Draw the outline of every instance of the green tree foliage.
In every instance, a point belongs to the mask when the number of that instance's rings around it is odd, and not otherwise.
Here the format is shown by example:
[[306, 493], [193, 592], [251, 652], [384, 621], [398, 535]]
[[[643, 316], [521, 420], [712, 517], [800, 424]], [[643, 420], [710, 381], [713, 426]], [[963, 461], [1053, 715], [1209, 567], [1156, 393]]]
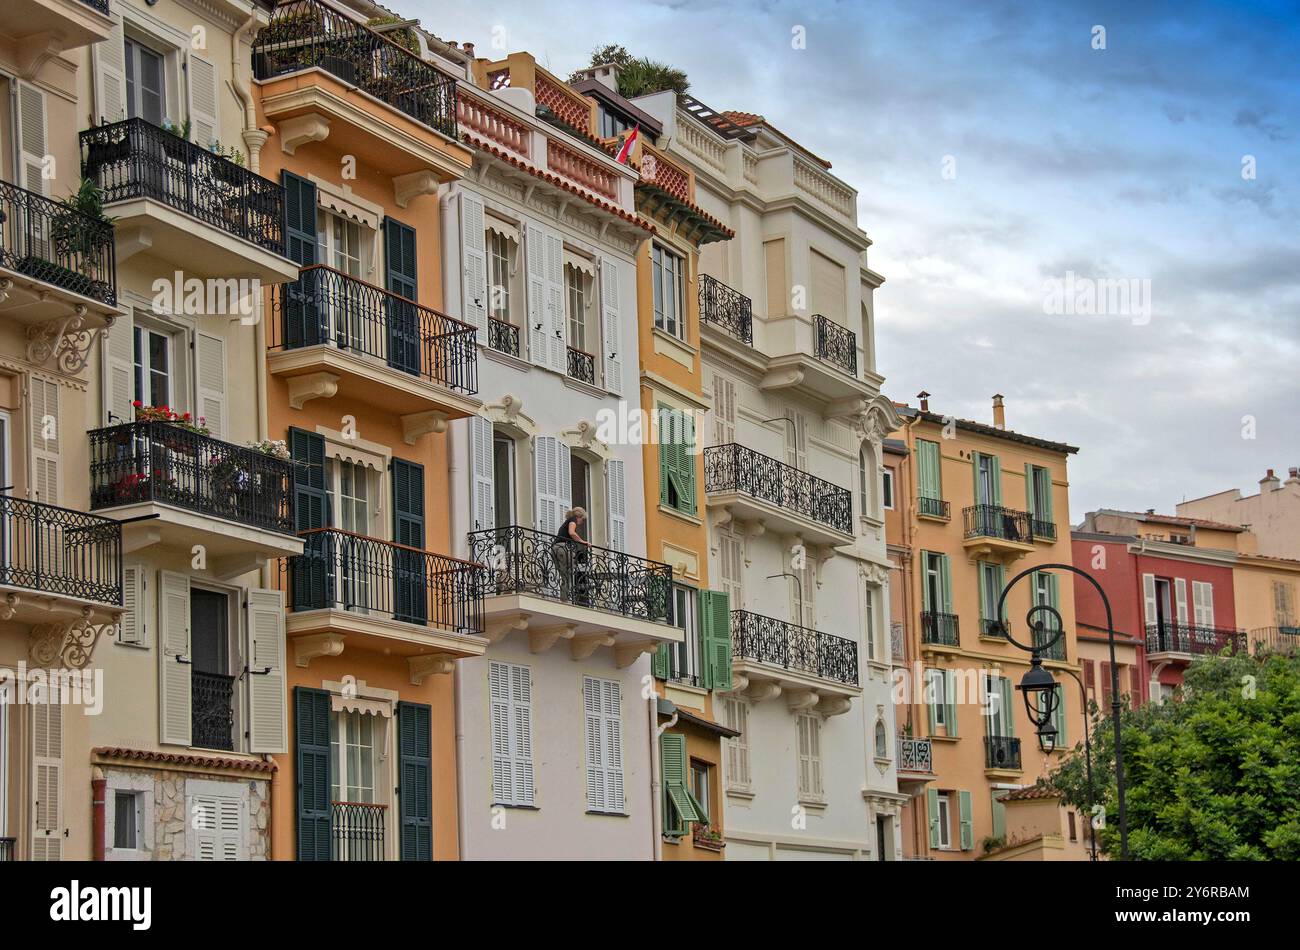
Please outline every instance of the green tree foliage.
[[[1276, 654], [1253, 656], [1241, 654], [1198, 658], [1184, 674], [1184, 687], [1175, 701], [1125, 711], [1121, 716], [1128, 817], [1130, 857], [1137, 860], [1300, 860], [1300, 656]], [[1107, 821], [1098, 834], [1101, 849], [1114, 857], [1120, 853], [1112, 720], [1097, 718], [1092, 736], [1094, 780]], [[1088, 799], [1082, 745], [1078, 745], [1049, 779], [1069, 803], [1083, 810]]]
[[[632, 98], [666, 90], [671, 90], [679, 94], [687, 91], [689, 87], [688, 75], [681, 69], [644, 57], [635, 57], [625, 47], [615, 44], [608, 44], [593, 50], [589, 66], [613, 64], [619, 67], [618, 92], [626, 98]], [[571, 82], [578, 78], [575, 74], [569, 78]]]

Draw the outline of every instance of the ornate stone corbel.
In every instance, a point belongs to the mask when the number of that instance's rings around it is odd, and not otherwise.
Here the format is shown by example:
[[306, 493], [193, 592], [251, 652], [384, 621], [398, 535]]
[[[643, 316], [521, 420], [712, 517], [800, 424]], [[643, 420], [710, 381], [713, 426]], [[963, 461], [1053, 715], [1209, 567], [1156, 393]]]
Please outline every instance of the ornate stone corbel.
[[600, 647], [614, 646], [616, 638], [611, 632], [601, 632], [603, 633], [589, 634], [572, 638], [570, 642], [570, 656], [575, 661], [580, 661], [588, 658]]
[[815, 690], [806, 689], [787, 690], [786, 697], [787, 708], [792, 712], [803, 712], [818, 706], [821, 698]]
[[824, 419], [848, 418], [859, 417], [867, 411], [867, 402], [863, 397], [854, 396], [827, 402], [823, 408], [822, 415]]
[[344, 648], [344, 639], [342, 635], [335, 633], [325, 633], [295, 638], [293, 642], [296, 665], [302, 668], [307, 668], [311, 660], [318, 657], [329, 657], [341, 655]]
[[70, 622], [39, 624], [32, 627], [29, 637], [29, 653], [35, 664], [47, 667], [61, 666], [76, 670], [84, 669], [92, 656], [97, 642], [104, 632], [115, 627], [116, 621], [93, 623], [91, 607], [84, 607], [79, 618]]
[[617, 668], [624, 669], [630, 666], [642, 655], [656, 652], [659, 646], [659, 641], [651, 640], [644, 640], [627, 643], [620, 643], [615, 645], [615, 663]]
[[332, 398], [337, 393], [340, 376], [326, 372], [318, 372], [288, 379], [289, 400], [292, 407], [301, 410], [307, 401], [317, 398]]
[[610, 454], [609, 445], [597, 438], [598, 427], [595, 423], [587, 420], [581, 420], [575, 427], [563, 430], [560, 434], [561, 438], [572, 447], [580, 448], [593, 453], [603, 458], [608, 458]]
[[408, 658], [408, 666], [412, 685], [420, 686], [428, 675], [442, 675], [451, 673], [454, 668], [455, 657], [450, 654], [431, 654], [429, 655], [413, 656]]
[[847, 713], [851, 707], [851, 697], [822, 695], [817, 706], [818, 712], [826, 717], [830, 717]]
[[503, 621], [486, 625], [484, 632], [484, 636], [492, 645], [501, 641], [511, 632], [517, 630], [527, 630], [529, 622], [530, 615], [522, 614]]
[[314, 112], [281, 121], [278, 126], [282, 151], [292, 156], [298, 147], [311, 142], [322, 141], [328, 137], [330, 126], [329, 119]]
[[796, 367], [788, 367], [769, 371], [762, 379], [758, 385], [761, 390], [783, 389], [801, 384], [804, 378], [804, 371]]
[[74, 376], [86, 367], [88, 355], [98, 331], [83, 328], [87, 307], [83, 304], [76, 304], [69, 315], [28, 327], [26, 353], [28, 361], [36, 365], [45, 366], [55, 362], [59, 371]]
[[782, 688], [778, 682], [769, 680], [751, 682], [746, 690], [745, 695], [748, 700], [755, 703], [759, 703], [779, 697], [782, 692]]
[[414, 445], [418, 437], [431, 433], [442, 433], [446, 431], [448, 422], [447, 413], [437, 410], [401, 415], [404, 441], [410, 445]]
[[859, 562], [859, 573], [861, 578], [865, 581], [882, 587], [888, 581], [889, 570], [883, 566], [870, 562]]
[[11, 592], [6, 594], [0, 604], [0, 619], [9, 620], [13, 618], [21, 601], [17, 594]]
[[576, 633], [576, 624], [559, 624], [552, 626], [529, 631], [529, 639], [530, 651], [535, 654], [542, 653], [550, 649], [559, 639], [572, 639]]
[[394, 197], [399, 207], [406, 208], [409, 202], [416, 197], [437, 194], [439, 184], [436, 174], [426, 169], [393, 177]]

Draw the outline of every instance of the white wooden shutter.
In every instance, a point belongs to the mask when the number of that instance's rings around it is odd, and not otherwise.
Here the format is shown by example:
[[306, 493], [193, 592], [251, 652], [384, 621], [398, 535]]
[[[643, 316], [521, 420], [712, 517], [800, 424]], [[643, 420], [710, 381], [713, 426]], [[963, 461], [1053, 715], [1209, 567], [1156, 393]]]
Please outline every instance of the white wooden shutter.
[[460, 202], [461, 239], [463, 263], [462, 304], [462, 319], [478, 328], [480, 340], [486, 342], [489, 295], [486, 238], [483, 201], [480, 197], [468, 192], [462, 192]]
[[188, 74], [189, 116], [191, 120], [191, 140], [203, 148], [208, 148], [215, 143], [220, 144], [220, 128], [218, 118], [219, 84], [218, 72], [214, 64], [191, 50], [188, 55]]
[[726, 781], [728, 785], [749, 786], [751, 782], [749, 751], [747, 742], [748, 728], [748, 705], [740, 700], [726, 699], [727, 725], [741, 734], [737, 737], [726, 739], [727, 753], [727, 774]]
[[1155, 579], [1153, 574], [1143, 574], [1142, 579], [1143, 583], [1144, 615], [1145, 623], [1149, 625], [1157, 623], [1158, 618]]
[[[47, 141], [46, 105], [44, 93], [36, 87], [20, 81], [17, 85], [18, 119], [17, 127], [21, 172], [17, 179], [20, 185], [30, 191], [44, 195], [49, 195], [49, 182], [44, 173], [44, 160], [49, 151]], [[42, 244], [49, 235], [32, 233], [31, 238]]]
[[511, 741], [510, 665], [493, 661], [489, 665], [489, 693], [491, 724], [492, 790], [494, 804], [514, 804], [514, 774]]
[[221, 337], [198, 331], [196, 335], [196, 347], [197, 411], [195, 415], [202, 419], [215, 438], [224, 438], [226, 434], [226, 395], [227, 385], [225, 340]]
[[627, 506], [625, 476], [625, 463], [621, 460], [608, 460], [605, 469], [607, 494], [606, 507], [608, 518], [608, 544], [614, 551], [627, 552]]
[[59, 702], [34, 703], [30, 707], [32, 739], [32, 838], [30, 852], [31, 859], [38, 861], [55, 861], [63, 859], [63, 834], [62, 795], [63, 761], [62, 706]]
[[567, 324], [565, 312], [565, 295], [563, 265], [563, 242], [558, 234], [548, 229], [544, 231], [545, 253], [545, 290], [550, 332], [548, 336], [550, 349], [549, 367], [560, 373], [567, 373]]
[[191, 741], [190, 586], [189, 575], [165, 571], [160, 573], [158, 593], [159, 613], [159, 663], [160, 743], [189, 746]]
[[249, 721], [249, 753], [283, 753], [287, 751], [285, 663], [285, 628], [283, 592], [271, 589], [250, 589], [247, 593], [246, 644]]
[[510, 680], [512, 763], [515, 783], [514, 796], [516, 804], [531, 806], [535, 801], [534, 774], [531, 717], [531, 672], [528, 666], [511, 665]]
[[791, 420], [791, 424], [784, 426], [786, 443], [786, 460], [789, 465], [801, 471], [807, 471], [806, 440], [806, 420], [803, 414], [791, 409], [785, 409], [784, 416]]
[[1197, 626], [1208, 627], [1214, 626], [1213, 592], [1213, 585], [1207, 582], [1193, 582], [1194, 618]]
[[606, 785], [605, 794], [606, 811], [621, 812], [625, 810], [625, 791], [622, 750], [621, 685], [617, 680], [601, 680], [602, 720], [605, 746], [604, 755]]
[[187, 809], [191, 830], [194, 837], [193, 856], [196, 861], [236, 861], [246, 857], [243, 847], [243, 805], [239, 798], [230, 796], [194, 795], [187, 798]]
[[621, 351], [619, 284], [619, 275], [617, 262], [602, 259], [600, 268], [601, 284], [602, 339], [604, 362], [604, 381], [606, 390], [616, 395], [621, 394], [623, 386], [623, 365]]
[[133, 422], [135, 417], [133, 404], [134, 396], [134, 336], [133, 313], [128, 309], [126, 313], [118, 317], [111, 328], [104, 331], [103, 350], [104, 369], [102, 382], [103, 386], [104, 425], [113, 425]]
[[719, 560], [722, 589], [728, 595], [730, 604], [738, 610], [742, 604], [743, 590], [742, 576], [743, 546], [741, 538], [728, 529], [719, 532]]
[[1177, 621], [1181, 626], [1187, 624], [1188, 620], [1188, 605], [1186, 580], [1178, 577], [1175, 581], [1176, 611]]
[[59, 418], [60, 391], [57, 383], [32, 375], [29, 379], [30, 426], [32, 451], [32, 493], [36, 500], [51, 504], [59, 504], [59, 458], [61, 433]]
[[147, 627], [143, 588], [144, 572], [139, 566], [123, 566], [123, 610], [118, 627], [118, 643], [137, 646], [147, 646]]
[[107, 39], [92, 46], [95, 72], [95, 107], [97, 120], [112, 123], [127, 118], [125, 79], [125, 47], [121, 14], [111, 12], [110, 16], [113, 22], [112, 31]]
[[558, 530], [563, 510], [560, 506], [558, 464], [558, 439], [550, 436], [537, 436], [534, 440], [534, 472], [535, 506], [537, 530], [544, 533], [552, 533]]
[[548, 367], [552, 365], [550, 342], [550, 319], [547, 300], [546, 257], [546, 232], [541, 226], [527, 221], [525, 229], [525, 255], [526, 259], [528, 331], [530, 359], [537, 366]]
[[602, 698], [601, 681], [591, 677], [583, 677], [583, 690], [586, 748], [587, 800], [587, 809], [591, 811], [606, 811], [607, 784], [605, 758], [606, 746], [603, 733]]
[[715, 372], [713, 379], [713, 399], [714, 445], [727, 445], [735, 442], [736, 407], [736, 389], [734, 381]]
[[469, 420], [471, 488], [472, 504], [471, 512], [473, 520], [472, 530], [487, 530], [495, 527], [493, 452], [493, 427], [491, 422], [482, 416], [471, 416]]

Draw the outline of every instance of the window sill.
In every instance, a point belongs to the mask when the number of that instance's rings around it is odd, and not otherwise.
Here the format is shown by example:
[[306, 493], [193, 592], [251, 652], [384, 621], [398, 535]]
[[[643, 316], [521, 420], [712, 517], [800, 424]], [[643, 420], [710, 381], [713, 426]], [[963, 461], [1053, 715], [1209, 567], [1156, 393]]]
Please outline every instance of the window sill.
[[658, 327], [653, 327], [653, 336], [655, 343], [655, 352], [665, 355], [690, 369], [698, 352], [697, 348], [686, 341]]
[[746, 801], [751, 801], [756, 797], [756, 793], [752, 787], [728, 787], [725, 794], [729, 797]]
[[699, 518], [665, 504], [661, 502], [657, 507], [661, 513], [674, 517], [691, 524], [695, 526], [701, 526], [703, 523]]
[[591, 816], [600, 816], [607, 817], [626, 818], [630, 817], [628, 813], [624, 812], [618, 812], [595, 810], [588, 809], [585, 813]]
[[961, 736], [937, 735], [932, 735], [927, 737], [933, 741], [954, 743], [960, 740]]
[[568, 387], [585, 394], [603, 398], [609, 395], [605, 390], [597, 386], [564, 374], [563, 376], [564, 384]]
[[503, 808], [515, 810], [537, 811], [541, 810], [539, 806], [531, 805], [526, 805], [512, 804], [497, 802], [493, 802], [491, 807], [496, 808]]
[[538, 368], [521, 356], [517, 357], [481, 343], [480, 348], [483, 355], [514, 369], [525, 372]]
[[947, 523], [951, 520], [950, 516], [946, 516], [926, 513], [918, 511], [916, 517], [923, 520], [927, 520], [942, 523]]
[[807, 797], [802, 795], [797, 798], [797, 803], [809, 812], [821, 813], [827, 809], [827, 803], [825, 799], [821, 797]]

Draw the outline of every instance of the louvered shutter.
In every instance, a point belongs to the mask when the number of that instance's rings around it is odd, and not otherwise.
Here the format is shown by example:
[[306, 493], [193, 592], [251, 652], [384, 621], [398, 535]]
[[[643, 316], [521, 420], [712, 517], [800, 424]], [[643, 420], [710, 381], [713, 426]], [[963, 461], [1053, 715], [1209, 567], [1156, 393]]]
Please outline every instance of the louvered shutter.
[[331, 859], [332, 817], [330, 796], [331, 786], [330, 729], [331, 705], [330, 694], [323, 690], [297, 686], [294, 690], [297, 785], [297, 861], [327, 861]]
[[460, 199], [460, 215], [462, 254], [462, 319], [479, 330], [479, 339], [486, 341], [490, 296], [494, 289], [489, 287], [488, 274], [484, 203], [480, 197], [467, 191], [462, 191]]
[[601, 280], [601, 309], [602, 315], [604, 366], [604, 381], [606, 390], [616, 395], [621, 394], [623, 387], [623, 364], [621, 350], [621, 340], [619, 286], [619, 272], [617, 263], [602, 259], [600, 268]]
[[427, 599], [428, 582], [423, 552], [425, 540], [424, 499], [425, 490], [423, 465], [394, 457], [391, 464], [393, 485], [393, 538], [396, 543], [415, 550], [394, 550], [395, 619], [424, 624], [428, 616]]
[[722, 589], [729, 597], [730, 602], [736, 605], [739, 610], [742, 604], [742, 581], [743, 543], [737, 535], [730, 531], [722, 530], [719, 536], [720, 555], [719, 561]]
[[192, 707], [190, 617], [190, 579], [188, 574], [164, 571], [159, 574], [158, 600], [159, 606], [159, 642], [160, 686], [159, 691], [160, 713], [159, 718], [160, 744], [191, 746], [191, 711]]
[[740, 736], [725, 740], [728, 752], [727, 764], [730, 783], [748, 787], [751, 781], [748, 739], [748, 705], [739, 700], [727, 700], [728, 720], [729, 727], [739, 732]]
[[[1185, 626], [1188, 622], [1188, 608], [1187, 583], [1184, 578], [1175, 578], [1175, 589], [1176, 611], [1177, 621], [1180, 626]], [[1199, 623], [1199, 610], [1196, 618]], [[1193, 592], [1195, 595], [1195, 588]]]
[[[287, 171], [281, 171], [281, 179], [285, 194], [285, 251], [288, 258], [302, 268], [316, 264], [317, 244], [316, 218], [317, 212], [317, 189], [312, 181]], [[286, 345], [291, 349], [324, 343], [329, 336], [325, 325], [326, 314], [320, 306], [316, 271], [310, 271], [285, 287], [285, 311], [282, 317]]]
[[59, 460], [61, 433], [59, 417], [60, 392], [57, 383], [32, 375], [29, 379], [30, 409], [30, 429], [32, 440], [33, 495], [37, 501], [59, 505]]
[[614, 551], [627, 552], [627, 503], [625, 477], [625, 462], [621, 460], [608, 460], [605, 467], [607, 500], [606, 505], [608, 520], [608, 544]]
[[226, 344], [222, 337], [198, 331], [196, 337], [197, 415], [201, 417], [215, 439], [225, 438], [227, 433], [226, 421], [227, 389]]
[[537, 436], [534, 441], [534, 481], [536, 497], [537, 531], [553, 535], [559, 528], [570, 505], [571, 484], [570, 451], [568, 446], [552, 436]]
[[699, 610], [701, 625], [701, 636], [705, 675], [704, 687], [726, 692], [732, 688], [732, 645], [730, 627], [730, 610], [728, 593], [703, 589], [699, 594]]
[[713, 377], [713, 401], [712, 412], [714, 427], [713, 436], [713, 445], [727, 445], [735, 443], [736, 407], [736, 387], [734, 382], [725, 376], [715, 373]]
[[402, 299], [387, 298], [388, 340], [388, 365], [412, 375], [419, 375], [421, 368], [421, 331], [419, 314], [414, 302], [418, 300], [416, 233], [414, 229], [389, 217], [384, 221], [385, 255], [387, 274], [387, 289]]
[[949, 614], [953, 613], [952, 604], [952, 588], [950, 559], [947, 554], [939, 555], [941, 592], [942, 602], [940, 608], [941, 612]]
[[1144, 605], [1144, 620], [1147, 625], [1156, 624], [1158, 616], [1155, 579], [1153, 574], [1142, 574]]
[[147, 646], [147, 614], [144, 609], [144, 599], [143, 584], [144, 572], [138, 565], [123, 566], [123, 612], [118, 623], [118, 642], [126, 645]]
[[1131, 705], [1133, 709], [1137, 709], [1141, 704], [1142, 700], [1141, 687], [1141, 679], [1138, 666], [1129, 666], [1130, 680]]
[[939, 692], [942, 675], [941, 671], [933, 670], [926, 670], [924, 675], [925, 679], [926, 693], [925, 697], [928, 716], [929, 736], [937, 736], [938, 714], [938, 708], [940, 699]]
[[1024, 467], [1026, 510], [1032, 519], [1038, 519], [1038, 515], [1036, 510], [1035, 485], [1034, 472], [1036, 467], [1030, 463], [1025, 463]]
[[1006, 677], [998, 677], [998, 685], [1000, 692], [1000, 717], [1002, 724], [1002, 736], [1013, 737], [1015, 733], [1014, 722], [1013, 688], [1010, 679]]
[[931, 849], [939, 849], [941, 841], [940, 832], [939, 792], [935, 789], [927, 789], [926, 794], [930, 844]]
[[283, 593], [277, 590], [265, 589], [250, 589], [247, 593], [246, 654], [248, 658], [249, 751], [253, 753], [284, 753], [287, 749], [285, 698], [285, 626]]
[[[291, 457], [294, 464], [294, 504], [295, 530], [301, 533], [324, 528], [328, 522], [328, 497], [325, 488], [324, 455], [324, 439], [320, 435], [292, 427], [288, 432]], [[329, 565], [332, 561], [331, 536], [327, 534], [312, 534], [305, 538], [303, 554], [290, 560], [291, 591], [294, 611], [324, 608], [330, 599], [327, 587]]]
[[605, 810], [621, 814], [625, 809], [625, 794], [622, 747], [622, 723], [621, 684], [615, 680], [601, 680], [602, 726], [606, 786], [605, 791]]
[[660, 503], [667, 505], [670, 497], [669, 488], [670, 473], [674, 469], [673, 424], [674, 419], [672, 411], [660, 405], [657, 409], [657, 438], [659, 463]]
[[[682, 826], [686, 823], [702, 821], [703, 817], [696, 808], [687, 786], [687, 776], [688, 762], [685, 735], [665, 732], [660, 737], [660, 765], [666, 800], [663, 814], [664, 832], [675, 836], [685, 830]], [[673, 821], [673, 812], [678, 819]]]
[[514, 802], [519, 805], [533, 806], [535, 802], [534, 767], [533, 759], [531, 702], [532, 694], [531, 671], [526, 665], [510, 665], [510, 720], [512, 767], [514, 782]]
[[57, 701], [30, 704], [32, 744], [32, 810], [32, 836], [30, 856], [33, 861], [57, 861], [63, 858], [63, 822], [62, 783], [64, 767], [63, 762], [63, 729], [62, 706]]
[[103, 385], [104, 425], [117, 425], [133, 422], [135, 417], [133, 404], [134, 396], [134, 335], [133, 312], [128, 308], [126, 313], [118, 317], [111, 328], [101, 331], [104, 335], [102, 349], [104, 364]]
[[565, 308], [565, 294], [563, 268], [563, 242], [559, 235], [549, 229], [544, 232], [545, 250], [545, 261], [546, 301], [549, 328], [548, 339], [550, 368], [562, 374], [567, 373], [567, 326]]
[[483, 416], [471, 416], [469, 420], [471, 483], [473, 530], [478, 531], [495, 528], [495, 509], [493, 451], [493, 424]]
[[694, 450], [696, 437], [694, 417], [685, 413], [679, 413], [679, 423], [682, 439], [677, 454], [683, 509], [688, 514], [695, 515], [697, 510], [696, 487], [696, 469], [697, 455]]
[[944, 693], [946, 734], [949, 738], [958, 736], [957, 704], [956, 691], [956, 672], [952, 670], [943, 670], [942, 674], [944, 678]]
[[109, 37], [104, 41], [93, 44], [91, 48], [95, 71], [95, 104], [96, 116], [100, 122], [114, 123], [126, 118], [125, 47], [122, 16], [110, 10], [109, 15], [112, 21], [112, 28]]
[[[49, 154], [45, 94], [35, 86], [22, 82], [17, 82], [18, 123], [17, 131], [20, 173], [17, 177], [18, 183], [28, 190], [41, 195], [49, 195], [49, 181], [45, 174], [45, 158]], [[48, 245], [49, 236], [46, 232], [47, 223], [44, 218], [32, 217], [21, 230], [13, 222], [7, 232], [11, 236], [23, 236], [34, 245], [18, 251], [19, 255], [32, 254], [50, 259], [51, 250]]]
[[973, 823], [971, 793], [967, 791], [958, 791], [959, 803], [960, 843], [961, 850], [970, 850], [974, 847], [973, 838]]
[[785, 435], [786, 453], [786, 461], [788, 465], [801, 471], [807, 471], [806, 421], [804, 415], [792, 409], [786, 409], [783, 417], [789, 420], [791, 424], [783, 427]]
[[194, 840], [194, 859], [201, 861], [237, 861], [245, 858], [243, 845], [244, 833], [243, 804], [238, 798], [231, 796], [194, 795], [187, 798], [190, 826]]
[[536, 366], [551, 367], [550, 330], [550, 319], [547, 298], [546, 230], [534, 223], [527, 222], [525, 228], [525, 248], [527, 287], [528, 334], [530, 359]]
[[511, 733], [510, 666], [505, 663], [490, 662], [488, 671], [491, 730], [492, 774], [493, 804], [514, 804], [514, 792], [513, 759], [510, 739]]
[[214, 144], [220, 144], [220, 128], [218, 120], [219, 76], [214, 64], [191, 50], [188, 55], [187, 78], [189, 101], [188, 115], [191, 121], [191, 140], [203, 148], [209, 148]]
[[432, 861], [432, 789], [431, 706], [399, 701], [397, 708], [400, 776], [398, 793], [399, 797], [401, 830], [400, 841], [400, 858], [405, 861]]
[[591, 677], [583, 677], [583, 689], [586, 747], [587, 810], [600, 812], [607, 811], [605, 747], [602, 710], [601, 681]]

